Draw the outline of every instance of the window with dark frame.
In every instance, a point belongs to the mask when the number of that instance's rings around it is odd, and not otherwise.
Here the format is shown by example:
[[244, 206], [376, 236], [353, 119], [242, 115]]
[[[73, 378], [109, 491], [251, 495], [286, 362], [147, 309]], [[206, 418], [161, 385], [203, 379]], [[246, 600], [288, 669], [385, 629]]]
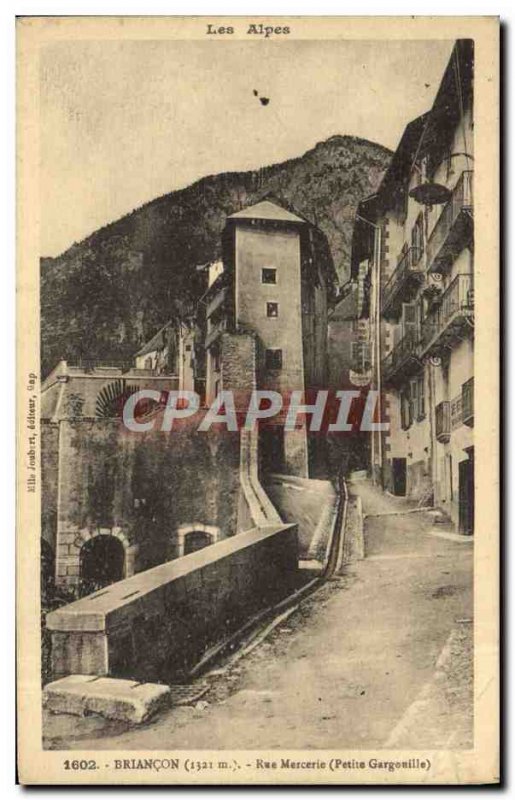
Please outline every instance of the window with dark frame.
[[261, 274], [261, 282], [264, 284], [277, 284], [277, 271], [275, 268], [267, 267], [262, 269]]
[[422, 212], [418, 215], [411, 232], [411, 246], [417, 251], [417, 255], [415, 257], [417, 261], [422, 256], [424, 248], [424, 234], [423, 232], [424, 220]]
[[424, 373], [418, 377], [418, 408], [417, 419], [420, 420], [424, 419], [426, 414], [425, 407], [425, 386]]
[[409, 429], [414, 422], [423, 420], [426, 414], [425, 399], [425, 390], [424, 373], [409, 381], [408, 385], [400, 392], [400, 403], [401, 425], [403, 430]]
[[410, 390], [409, 388], [410, 396], [410, 407], [411, 405], [410, 418], [411, 422], [418, 420], [418, 379], [416, 378], [410, 381]]
[[277, 318], [278, 316], [279, 306], [278, 302], [267, 302], [266, 305], [266, 309], [267, 317], [272, 318]]
[[410, 384], [409, 384], [400, 391], [400, 404], [401, 426], [402, 430], [408, 430], [411, 426], [414, 420], [414, 404]]
[[271, 370], [280, 370], [282, 367], [282, 349], [266, 349], [265, 354], [265, 365], [266, 369]]

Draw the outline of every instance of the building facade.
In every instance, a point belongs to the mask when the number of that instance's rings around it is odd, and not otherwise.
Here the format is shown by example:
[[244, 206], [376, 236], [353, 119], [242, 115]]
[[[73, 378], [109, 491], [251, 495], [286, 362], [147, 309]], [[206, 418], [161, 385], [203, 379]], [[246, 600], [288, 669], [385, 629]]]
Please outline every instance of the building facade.
[[[223, 333], [227, 331], [250, 335], [255, 338], [255, 385], [246, 387], [276, 391], [287, 400], [295, 390], [301, 392], [305, 403], [318, 389], [327, 387], [327, 321], [328, 295], [332, 296], [334, 277], [332, 262], [325, 237], [307, 221], [273, 202], [265, 200], [229, 216], [222, 237], [223, 260], [210, 268], [209, 286], [200, 304], [206, 321], [205, 343], [206, 353], [206, 397], [209, 402], [224, 389]], [[321, 438], [309, 437], [304, 419], [300, 417], [297, 430], [285, 431], [280, 419], [275, 427], [268, 425], [260, 432], [263, 466], [271, 471], [288, 472], [305, 477], [315, 472], [322, 457]]]
[[372, 382], [382, 395], [382, 417], [390, 429], [372, 437], [372, 472], [388, 491], [439, 507], [462, 533], [472, 533], [474, 517], [474, 249], [473, 202], [474, 141], [473, 126], [473, 42], [464, 39], [456, 43], [431, 110], [408, 125], [377, 194], [360, 205], [356, 224], [354, 269], [366, 268], [369, 278], [369, 314], [372, 344]]
[[345, 472], [367, 470], [370, 458], [370, 433], [361, 430], [361, 422], [363, 410], [371, 380], [371, 360], [370, 329], [364, 284], [367, 272], [364, 265], [358, 270], [357, 276], [342, 287], [334, 307], [330, 309], [328, 317], [328, 387], [333, 398], [339, 390], [361, 393], [353, 399], [350, 407], [347, 422], [352, 425], [352, 430], [346, 431], [339, 435], [334, 433], [327, 436], [330, 461], [330, 474], [336, 475], [342, 467]]

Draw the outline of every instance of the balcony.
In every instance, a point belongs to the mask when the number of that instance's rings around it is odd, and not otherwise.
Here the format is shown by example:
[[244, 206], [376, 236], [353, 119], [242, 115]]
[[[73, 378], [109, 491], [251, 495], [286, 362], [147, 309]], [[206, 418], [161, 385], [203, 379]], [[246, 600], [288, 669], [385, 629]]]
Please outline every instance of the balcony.
[[399, 258], [398, 263], [394, 271], [383, 288], [382, 295], [381, 312], [386, 319], [399, 316], [403, 303], [411, 300], [424, 276], [422, 261], [423, 249], [418, 247], [405, 247]]
[[464, 245], [471, 237], [473, 233], [473, 171], [463, 171], [448, 201], [445, 205], [434, 227], [427, 244], [427, 264], [430, 272], [444, 272], [448, 270], [454, 257], [462, 250]]
[[473, 329], [474, 309], [473, 276], [469, 274], [460, 274], [455, 277], [443, 294], [439, 303], [426, 317], [422, 324], [420, 342], [421, 354], [438, 355], [445, 348], [451, 347]]
[[473, 427], [474, 423], [474, 378], [472, 378], [462, 385], [462, 420], [463, 424], [469, 427]]
[[382, 364], [383, 379], [385, 384], [393, 386], [401, 384], [405, 379], [420, 368], [420, 362], [418, 358], [418, 337], [413, 333], [405, 335], [394, 347], [392, 351], [383, 359]]
[[446, 443], [450, 441], [451, 422], [450, 415], [450, 406], [449, 401], [443, 401], [436, 406], [435, 411], [435, 429], [437, 442]]

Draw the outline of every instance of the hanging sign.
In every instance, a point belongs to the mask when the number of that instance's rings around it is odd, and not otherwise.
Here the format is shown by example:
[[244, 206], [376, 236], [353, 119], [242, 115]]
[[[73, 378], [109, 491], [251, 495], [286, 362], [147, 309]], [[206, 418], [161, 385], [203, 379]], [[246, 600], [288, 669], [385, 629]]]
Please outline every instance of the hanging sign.
[[349, 379], [352, 384], [356, 386], [365, 386], [370, 384], [372, 375], [371, 369], [361, 373], [356, 372], [352, 370], [349, 370]]

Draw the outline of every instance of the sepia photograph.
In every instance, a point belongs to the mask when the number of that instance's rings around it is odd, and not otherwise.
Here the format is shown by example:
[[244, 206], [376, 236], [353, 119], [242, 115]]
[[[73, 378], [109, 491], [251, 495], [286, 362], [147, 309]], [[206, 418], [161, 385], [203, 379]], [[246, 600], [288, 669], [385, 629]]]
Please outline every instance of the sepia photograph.
[[494, 783], [498, 781], [498, 450], [488, 405], [498, 403], [498, 18], [478, 18], [173, 18], [24, 18], [18, 19], [19, 303], [20, 430], [19, 617], [20, 768], [29, 783]]

